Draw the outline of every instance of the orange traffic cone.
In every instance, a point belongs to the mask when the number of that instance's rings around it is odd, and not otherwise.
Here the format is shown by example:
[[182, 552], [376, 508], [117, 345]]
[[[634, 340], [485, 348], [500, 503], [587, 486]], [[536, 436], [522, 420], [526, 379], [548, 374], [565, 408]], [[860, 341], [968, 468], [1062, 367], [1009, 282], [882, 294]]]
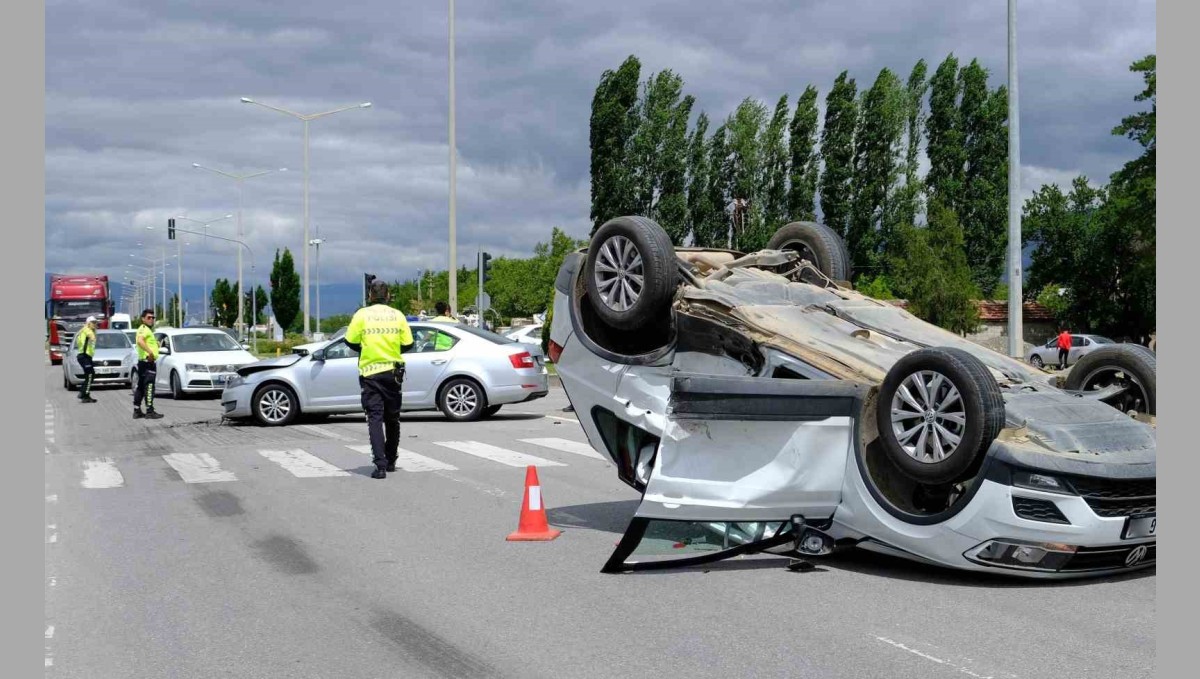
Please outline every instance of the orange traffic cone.
[[540, 484], [535, 466], [529, 465], [527, 469], [525, 484], [525, 491], [519, 518], [519, 525], [516, 531], [507, 536], [507, 541], [551, 541], [560, 535], [561, 531], [549, 527], [545, 510], [543, 505]]

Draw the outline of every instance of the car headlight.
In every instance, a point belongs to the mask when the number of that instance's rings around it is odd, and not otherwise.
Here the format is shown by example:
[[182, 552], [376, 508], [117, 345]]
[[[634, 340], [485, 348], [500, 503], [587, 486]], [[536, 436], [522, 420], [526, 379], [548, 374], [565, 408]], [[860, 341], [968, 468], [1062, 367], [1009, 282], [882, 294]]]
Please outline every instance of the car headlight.
[[209, 372], [207, 365], [198, 364], [185, 364], [185, 369], [192, 372]]
[[1012, 482], [1014, 486], [1028, 489], [1060, 494], [1071, 495], [1075, 494], [1071, 488], [1064, 480], [1052, 475], [1038, 472], [1014, 470], [1012, 476]]
[[246, 381], [244, 376], [238, 375], [234, 375], [227, 381], [225, 385], [225, 389], [229, 389], [237, 387], [243, 385]]

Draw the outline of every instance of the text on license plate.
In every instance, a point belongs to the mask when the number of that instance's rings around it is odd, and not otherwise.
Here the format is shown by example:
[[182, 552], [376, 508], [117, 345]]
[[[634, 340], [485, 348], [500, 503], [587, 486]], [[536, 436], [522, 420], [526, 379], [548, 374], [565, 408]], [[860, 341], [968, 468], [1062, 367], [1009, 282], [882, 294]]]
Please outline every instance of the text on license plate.
[[229, 376], [224, 374], [220, 374], [212, 376], [213, 383], [218, 384], [222, 384], [226, 382]]
[[95, 369], [96, 374], [105, 375], [116, 374], [120, 371], [118, 368], [106, 367], [99, 367]]
[[1156, 516], [1138, 517], [1128, 519], [1122, 539], [1128, 539], [1152, 537], [1156, 537], [1157, 520]]

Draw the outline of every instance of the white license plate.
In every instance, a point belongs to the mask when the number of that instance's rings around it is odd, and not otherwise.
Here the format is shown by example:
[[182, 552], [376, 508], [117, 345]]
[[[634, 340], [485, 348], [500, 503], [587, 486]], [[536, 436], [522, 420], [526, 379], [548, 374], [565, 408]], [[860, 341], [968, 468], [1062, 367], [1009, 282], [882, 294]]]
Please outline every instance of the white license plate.
[[1152, 537], [1156, 537], [1157, 521], [1156, 515], [1152, 516], [1140, 517], [1132, 517], [1128, 519], [1123, 535], [1123, 539], [1131, 539]]
[[212, 382], [215, 384], [224, 384], [227, 380], [229, 376], [224, 374], [219, 374], [221, 375], [216, 375], [212, 376]]
[[96, 374], [101, 375], [110, 375], [119, 373], [119, 368], [109, 367], [99, 367], [95, 369]]

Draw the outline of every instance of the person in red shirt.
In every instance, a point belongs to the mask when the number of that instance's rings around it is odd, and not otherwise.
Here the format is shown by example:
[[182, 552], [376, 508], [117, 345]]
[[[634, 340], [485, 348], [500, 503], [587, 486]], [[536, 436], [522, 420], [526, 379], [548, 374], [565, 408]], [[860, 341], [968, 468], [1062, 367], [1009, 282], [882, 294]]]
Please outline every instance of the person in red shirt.
[[1067, 364], [1067, 360], [1072, 341], [1071, 336], [1067, 329], [1063, 328], [1057, 338], [1059, 370], [1066, 369]]

